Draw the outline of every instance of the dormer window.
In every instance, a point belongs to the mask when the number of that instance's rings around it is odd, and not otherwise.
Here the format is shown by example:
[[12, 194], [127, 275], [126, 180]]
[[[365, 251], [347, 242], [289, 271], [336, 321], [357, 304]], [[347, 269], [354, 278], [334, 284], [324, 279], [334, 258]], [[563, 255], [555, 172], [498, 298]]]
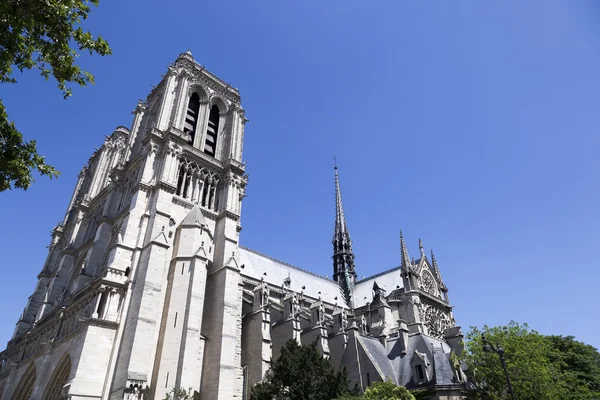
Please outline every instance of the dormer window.
[[411, 361], [411, 365], [413, 372], [413, 379], [416, 384], [420, 384], [429, 381], [431, 377], [427, 375], [429, 374], [427, 369], [430, 364], [427, 355], [416, 350], [415, 351]]
[[204, 153], [214, 157], [216, 153], [217, 137], [219, 126], [220, 111], [217, 105], [213, 105], [210, 110], [209, 118], [206, 135], [204, 147]]
[[416, 365], [415, 368], [416, 374], [418, 381], [422, 381], [425, 380], [425, 376], [424, 374], [422, 365]]

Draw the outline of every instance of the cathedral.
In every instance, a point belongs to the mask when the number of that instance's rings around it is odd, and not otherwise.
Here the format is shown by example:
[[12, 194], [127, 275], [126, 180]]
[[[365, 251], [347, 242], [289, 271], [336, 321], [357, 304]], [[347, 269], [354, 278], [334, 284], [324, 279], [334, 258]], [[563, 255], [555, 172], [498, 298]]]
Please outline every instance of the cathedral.
[[47, 257], [38, 277], [38, 282], [18, 320], [11, 340], [0, 354], [0, 400], [83, 400], [162, 399], [175, 388], [190, 390], [196, 400], [249, 400], [252, 387], [261, 380], [288, 340], [312, 344], [339, 369], [346, 368], [349, 380], [363, 390], [376, 381], [388, 380], [411, 389], [426, 389], [429, 399], [456, 400], [469, 398], [468, 384], [457, 357], [463, 350], [463, 336], [454, 319], [447, 291], [433, 253], [426, 255], [420, 240], [418, 258], [411, 257], [401, 233], [400, 238], [401, 265], [358, 281], [350, 235], [344, 212], [337, 166], [334, 172], [336, 214], [333, 239], [333, 279], [297, 267], [243, 246], [240, 240], [242, 204], [248, 180], [242, 156], [246, 120], [238, 91], [205, 69], [188, 52], [180, 55], [148, 97], [137, 104], [130, 129], [119, 125], [82, 169], [63, 220], [53, 229]]

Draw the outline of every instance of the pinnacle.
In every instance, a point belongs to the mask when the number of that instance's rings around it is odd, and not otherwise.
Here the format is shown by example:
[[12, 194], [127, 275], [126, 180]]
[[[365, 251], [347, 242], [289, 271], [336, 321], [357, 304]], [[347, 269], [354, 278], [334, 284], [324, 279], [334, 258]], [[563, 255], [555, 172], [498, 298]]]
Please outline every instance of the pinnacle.
[[402, 268], [406, 268], [411, 265], [411, 263], [409, 255], [404, 239], [402, 231], [400, 229], [401, 259], [401, 266]]
[[338, 170], [336, 165], [335, 170], [335, 184], [336, 206], [336, 210], [335, 233], [335, 239], [337, 239], [341, 242], [345, 235], [348, 234], [347, 226], [343, 206], [340, 187], [339, 180]]

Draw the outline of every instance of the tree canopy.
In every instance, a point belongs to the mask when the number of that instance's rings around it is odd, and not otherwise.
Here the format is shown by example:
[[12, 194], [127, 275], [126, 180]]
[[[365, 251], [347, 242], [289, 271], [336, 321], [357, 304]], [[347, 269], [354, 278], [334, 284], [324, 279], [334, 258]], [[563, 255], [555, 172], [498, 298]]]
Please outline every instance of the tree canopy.
[[[44, 1], [22, 0], [0, 0], [0, 83], [16, 83], [15, 73], [37, 68], [47, 81], [51, 75], [56, 81], [65, 99], [71, 95], [70, 82], [83, 86], [94, 82], [93, 76], [76, 65], [76, 60], [79, 55], [78, 51], [86, 51], [92, 54], [106, 55], [112, 53], [108, 43], [101, 37], [94, 38], [90, 32], [84, 31], [80, 25], [88, 16], [91, 11], [91, 6], [97, 6], [100, 0], [62, 0]], [[37, 170], [42, 176], [57, 177], [59, 172], [54, 168], [46, 163], [44, 157], [38, 154], [35, 140], [26, 141], [13, 122], [9, 120], [5, 106], [0, 98], [0, 192], [14, 188], [27, 189], [33, 181], [32, 171]]]
[[323, 357], [317, 350], [316, 343], [308, 346], [301, 346], [295, 341], [291, 340], [282, 348], [280, 357], [271, 363], [271, 367], [266, 374], [265, 379], [253, 388], [251, 398], [253, 400], [328, 400], [335, 399], [349, 392], [348, 387], [349, 383], [345, 371], [336, 372], [328, 359]]
[[548, 356], [550, 360], [560, 373], [562, 385], [569, 394], [569, 399], [575, 400], [600, 399], [600, 354], [597, 349], [590, 345], [577, 341], [571, 336], [545, 336], [546, 339], [554, 351]]
[[415, 400], [415, 398], [405, 387], [397, 386], [390, 381], [383, 382], [377, 381], [379, 382], [373, 382], [367, 389], [364, 394], [363, 399], [368, 400]]
[[518, 400], [567, 399], [589, 400], [599, 398], [600, 394], [600, 355], [595, 348], [576, 341], [571, 337], [544, 336], [529, 328], [527, 324], [511, 322], [508, 326], [473, 328], [467, 335], [467, 350], [465, 357], [469, 370], [469, 374], [479, 388], [478, 396], [482, 399], [499, 400], [510, 400], [504, 373], [497, 354], [484, 351], [483, 334], [488, 341], [503, 348], [505, 352], [506, 365]]
[[388, 380], [384, 382], [378, 381], [372, 383], [366, 390], [362, 396], [349, 394], [341, 396], [336, 400], [415, 400], [415, 396], [405, 388], [400, 386], [397, 386]]

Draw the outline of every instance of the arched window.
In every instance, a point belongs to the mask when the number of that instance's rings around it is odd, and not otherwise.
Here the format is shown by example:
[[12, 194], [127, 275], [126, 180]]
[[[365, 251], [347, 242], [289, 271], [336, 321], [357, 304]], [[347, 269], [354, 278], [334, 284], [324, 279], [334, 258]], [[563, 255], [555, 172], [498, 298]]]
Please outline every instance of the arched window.
[[209, 118], [206, 135], [205, 143], [204, 148], [204, 152], [209, 155], [214, 157], [216, 152], [217, 138], [218, 131], [219, 127], [219, 109], [217, 105], [213, 105], [210, 110]]
[[31, 397], [36, 379], [36, 369], [34, 364], [32, 363], [28, 368], [17, 386], [12, 398], [14, 400], [27, 400]]
[[184, 132], [190, 134], [191, 138], [189, 143], [193, 144], [199, 117], [200, 99], [198, 93], [193, 93], [189, 101], [187, 111], [186, 117], [184, 125]]
[[68, 378], [70, 373], [71, 367], [71, 359], [69, 355], [70, 354], [66, 354], [59, 363], [58, 367], [54, 371], [54, 372], [49, 382], [44, 395], [43, 400], [59, 400], [67, 397], [65, 396], [63, 397]]

